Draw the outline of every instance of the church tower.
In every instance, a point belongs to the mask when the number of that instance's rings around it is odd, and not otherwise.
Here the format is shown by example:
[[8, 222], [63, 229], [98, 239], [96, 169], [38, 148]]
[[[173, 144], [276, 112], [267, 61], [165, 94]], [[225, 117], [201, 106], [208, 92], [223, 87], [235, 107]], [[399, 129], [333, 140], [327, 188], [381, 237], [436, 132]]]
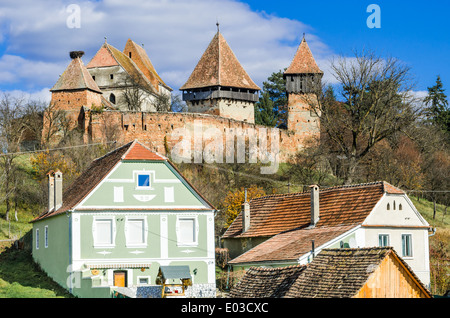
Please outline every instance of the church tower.
[[[55, 84], [50, 90], [52, 92], [48, 115], [44, 117], [44, 122], [42, 134], [42, 138], [43, 142], [57, 142], [57, 136], [62, 135], [64, 130], [70, 131], [80, 126], [80, 115], [93, 108], [100, 108], [103, 103], [102, 92], [86, 68], [81, 58], [85, 53], [81, 51], [70, 51], [71, 62]], [[64, 113], [64, 120], [62, 117]]]
[[288, 107], [287, 126], [288, 130], [294, 131], [298, 136], [297, 141], [301, 143], [306, 138], [316, 136], [318, 137], [320, 133], [320, 119], [314, 111], [311, 106], [318, 102], [313, 90], [320, 86], [323, 73], [319, 68], [309, 48], [304, 36], [290, 65], [286, 70], [283, 75], [286, 82], [286, 90], [288, 101]]
[[249, 76], [236, 57], [218, 28], [217, 32], [204, 53], [187, 81], [180, 89], [183, 93], [182, 95], [183, 99], [187, 104], [189, 112], [198, 113], [207, 113], [217, 115], [223, 117], [254, 123], [254, 106], [259, 98], [258, 93], [260, 89]]

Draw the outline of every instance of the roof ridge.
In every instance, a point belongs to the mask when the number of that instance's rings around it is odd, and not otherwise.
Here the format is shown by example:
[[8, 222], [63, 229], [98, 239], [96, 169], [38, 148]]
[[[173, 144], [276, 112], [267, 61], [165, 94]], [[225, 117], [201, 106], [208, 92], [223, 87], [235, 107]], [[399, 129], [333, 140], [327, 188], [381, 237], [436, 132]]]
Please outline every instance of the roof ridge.
[[[93, 162], [96, 161], [103, 159], [103, 158], [108, 156], [120, 150], [124, 147], [126, 147], [126, 146], [131, 144], [133, 142], [129, 142], [125, 144], [115, 149], [114, 149], [100, 157], [94, 159]], [[116, 143], [116, 141], [113, 142]]]
[[[384, 184], [382, 184], [386, 181], [375, 181], [377, 182], [372, 182], [356, 184], [346, 185], [340, 185], [323, 188], [322, 189], [319, 185], [319, 192], [326, 191], [336, 190], [340, 189], [351, 188], [364, 187], [378, 185], [383, 185], [383, 192], [384, 190]], [[278, 194], [271, 194], [255, 198], [254, 198], [250, 201], [256, 200], [265, 199], [263, 198], [290, 196], [303, 195], [310, 194], [310, 191], [305, 191], [301, 192], [282, 193]]]

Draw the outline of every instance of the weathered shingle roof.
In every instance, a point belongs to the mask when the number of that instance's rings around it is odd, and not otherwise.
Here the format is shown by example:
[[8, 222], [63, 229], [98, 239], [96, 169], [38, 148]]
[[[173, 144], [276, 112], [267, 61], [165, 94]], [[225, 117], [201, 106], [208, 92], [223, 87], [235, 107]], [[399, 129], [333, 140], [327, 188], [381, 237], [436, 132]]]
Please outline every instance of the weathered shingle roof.
[[301, 273], [306, 267], [305, 265], [295, 265], [293, 266], [278, 268], [272, 268], [252, 267], [247, 271], [243, 277], [230, 291], [230, 298], [281, 298], [285, 295]]
[[[350, 298], [355, 296], [370, 279], [372, 274], [378, 270], [384, 260], [388, 257], [392, 257], [393, 261], [404, 269], [403, 273], [411, 277], [410, 283], [415, 285], [424, 297], [431, 297], [431, 293], [423, 284], [403, 259], [399, 257], [392, 247], [370, 247], [372, 248], [340, 249], [324, 249], [316, 256], [312, 262], [306, 265], [298, 265], [286, 267], [271, 268], [251, 267], [237, 284], [230, 290], [230, 296], [234, 298], [266, 298], [270, 297], [297, 298]], [[399, 288], [394, 284], [401, 284], [395, 281], [374, 287], [378, 288]], [[397, 266], [389, 268], [397, 271]]]
[[387, 256], [392, 254], [412, 276], [421, 289], [427, 296], [432, 296], [429, 292], [402, 258], [398, 257], [395, 251], [392, 247], [374, 247], [370, 248], [346, 249], [325, 249], [321, 251], [307, 267], [293, 284], [285, 296], [288, 298], [347, 298], [355, 296], [361, 289], [368, 280], [370, 275], [379, 267], [381, 263]]
[[49, 91], [73, 90], [88, 89], [101, 94], [102, 93], [100, 89], [84, 65], [80, 57], [75, 57], [77, 58], [73, 58], [71, 62], [55, 84]]
[[220, 32], [217, 32], [204, 53], [187, 81], [180, 89], [181, 90], [195, 89], [198, 88], [219, 86], [241, 88], [256, 90], [261, 90], [253, 81], [244, 69]]
[[310, 50], [305, 38], [303, 38], [290, 65], [283, 74], [295, 74], [316, 73], [323, 74], [323, 73], [318, 66]]
[[293, 262], [297, 261], [299, 257], [311, 251], [311, 242], [313, 239], [316, 247], [317, 247], [350, 230], [357, 225], [342, 225], [344, 226], [305, 228], [289, 231], [276, 235], [264, 242], [259, 244], [255, 247], [233, 259], [228, 263], [233, 265], [247, 263], [253, 264], [271, 262]]
[[[222, 238], [265, 237], [269, 237], [288, 230], [305, 227], [310, 225], [310, 217], [311, 213], [310, 206], [310, 192], [304, 192], [300, 193], [294, 193], [264, 196], [250, 200], [250, 228], [244, 233], [242, 233], [242, 218], [240, 213], [224, 234]], [[346, 186], [342, 186], [320, 189], [319, 195], [320, 219], [315, 227], [357, 224], [362, 223], [372, 210], [384, 193], [405, 193], [385, 182], [375, 182], [373, 183], [361, 184]]]

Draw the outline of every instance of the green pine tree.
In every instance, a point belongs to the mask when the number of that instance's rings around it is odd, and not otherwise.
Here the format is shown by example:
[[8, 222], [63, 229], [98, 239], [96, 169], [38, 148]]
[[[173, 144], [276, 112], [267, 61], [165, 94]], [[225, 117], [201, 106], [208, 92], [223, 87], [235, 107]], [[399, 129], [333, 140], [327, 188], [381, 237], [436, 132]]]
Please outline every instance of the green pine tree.
[[448, 106], [447, 96], [446, 96], [440, 76], [437, 76], [436, 83], [433, 87], [428, 87], [428, 96], [424, 100], [424, 101], [428, 107], [427, 110], [427, 114], [430, 121], [434, 124], [438, 125], [440, 128], [450, 134], [450, 110]]
[[263, 89], [260, 98], [255, 107], [255, 123], [272, 127], [277, 126], [286, 122], [286, 114], [287, 98], [285, 85], [285, 81], [283, 78], [283, 71], [279, 70], [278, 72], [274, 72], [268, 77], [267, 81], [263, 82]]
[[270, 97], [270, 93], [264, 91], [260, 97], [259, 101], [255, 107], [255, 123], [263, 125], [270, 127], [274, 127], [277, 123], [277, 117], [274, 111], [274, 104]]

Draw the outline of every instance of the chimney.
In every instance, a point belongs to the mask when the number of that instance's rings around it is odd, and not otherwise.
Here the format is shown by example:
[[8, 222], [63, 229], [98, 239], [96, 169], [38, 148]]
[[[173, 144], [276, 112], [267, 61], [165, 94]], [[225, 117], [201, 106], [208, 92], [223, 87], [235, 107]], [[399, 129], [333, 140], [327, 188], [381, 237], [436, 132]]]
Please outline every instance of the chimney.
[[47, 173], [48, 179], [48, 212], [52, 211], [54, 207], [54, 178], [53, 174], [54, 172], [52, 170]]
[[310, 186], [311, 190], [311, 226], [315, 226], [319, 220], [319, 186], [317, 185], [312, 185]]
[[56, 170], [54, 173], [54, 207], [55, 211], [59, 209], [62, 205], [62, 183], [63, 185], [62, 173], [60, 170]]
[[242, 215], [242, 233], [246, 232], [249, 229], [250, 225], [250, 206], [248, 201], [247, 200], [247, 189], [245, 189], [245, 201], [242, 205], [241, 213]]

